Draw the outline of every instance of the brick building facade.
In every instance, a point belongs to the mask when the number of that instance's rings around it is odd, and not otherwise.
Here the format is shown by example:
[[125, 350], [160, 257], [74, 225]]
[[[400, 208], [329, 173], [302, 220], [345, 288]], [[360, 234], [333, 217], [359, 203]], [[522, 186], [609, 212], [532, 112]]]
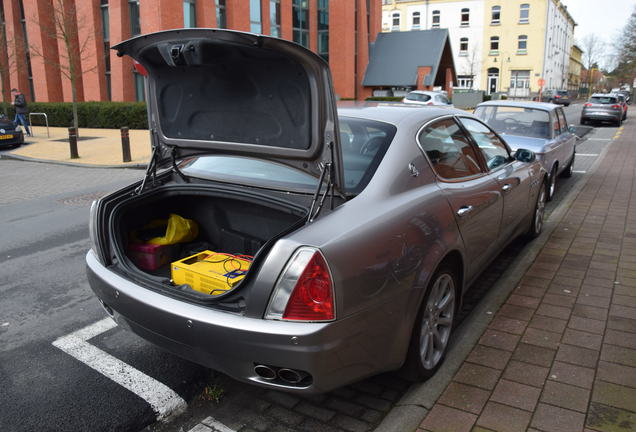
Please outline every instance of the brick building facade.
[[[12, 87], [20, 88], [28, 99], [43, 102], [70, 101], [72, 97], [68, 71], [70, 57], [76, 70], [81, 70], [77, 84], [77, 101], [133, 101], [143, 99], [143, 78], [135, 72], [130, 58], [117, 56], [109, 47], [136, 35], [182, 27], [216, 27], [272, 35], [297, 42], [319, 54], [329, 61], [337, 94], [342, 98], [364, 99], [372, 90], [363, 87], [362, 82], [369, 57], [369, 45], [380, 31], [381, 21], [381, 3], [377, 0], [0, 0], [3, 36], [0, 40], [0, 78], [5, 96]], [[52, 36], [55, 9], [63, 10], [68, 29], [69, 43]]]

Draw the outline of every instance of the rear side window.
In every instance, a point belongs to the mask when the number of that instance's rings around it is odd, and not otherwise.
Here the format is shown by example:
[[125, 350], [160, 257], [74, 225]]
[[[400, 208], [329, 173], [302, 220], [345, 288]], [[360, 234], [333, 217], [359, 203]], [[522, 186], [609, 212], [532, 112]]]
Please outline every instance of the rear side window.
[[566, 91], [557, 91], [557, 94], [563, 96], [568, 96], [568, 92]]
[[556, 113], [554, 111], [551, 116], [551, 121], [553, 132], [553, 136], [555, 137], [560, 135], [561, 134], [561, 130], [559, 122], [559, 120]]
[[445, 179], [460, 179], [472, 176], [481, 173], [481, 169], [479, 165], [477, 156], [467, 137], [454, 119], [450, 118], [436, 122], [422, 129], [419, 134], [417, 139], [421, 149], [426, 154], [432, 165], [437, 175]]
[[556, 111], [558, 116], [561, 129], [561, 133], [564, 133], [568, 131], [568, 127], [566, 118], [562, 109], [557, 109]]
[[416, 93], [408, 93], [405, 98], [408, 100], [421, 102], [425, 102], [431, 100], [431, 96], [426, 94]]
[[589, 102], [597, 104], [613, 104], [617, 103], [617, 99], [614, 97], [596, 96], [590, 98]]

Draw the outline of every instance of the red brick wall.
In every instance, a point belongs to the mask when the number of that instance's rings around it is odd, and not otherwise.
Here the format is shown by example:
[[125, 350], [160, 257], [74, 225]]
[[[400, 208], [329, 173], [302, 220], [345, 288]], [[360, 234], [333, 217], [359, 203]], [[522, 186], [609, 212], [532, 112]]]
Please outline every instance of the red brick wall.
[[432, 86], [426, 86], [424, 85], [424, 81], [425, 77], [429, 75], [431, 73], [432, 67], [428, 66], [418, 66], [417, 75], [417, 90], [432, 90]]
[[196, 23], [197, 27], [216, 28], [217, 26], [216, 13], [214, 1], [210, 0], [196, 0], [195, 6], [196, 12]]
[[79, 39], [81, 44], [86, 46], [81, 56], [81, 65], [84, 72], [83, 78], [84, 90], [84, 99], [88, 101], [108, 100], [105, 73], [105, 68], [102, 20], [101, 16], [100, 3], [96, 1], [79, 1], [75, 3], [77, 8]]
[[242, 31], [249, 31], [250, 29], [249, 0], [226, 0], [227, 22], [227, 28]]
[[154, 0], [150, 1], [140, 1], [140, 21], [142, 33], [151, 33], [167, 29], [182, 28], [184, 23], [183, 9], [183, 5], [182, 1], [166, 0]]
[[355, 44], [356, 44], [354, 23], [355, 15], [355, 0], [331, 0], [329, 3], [329, 27], [330, 31], [329, 42], [329, 61], [335, 88], [335, 93], [342, 98], [355, 98], [356, 89], [356, 85], [354, 76], [356, 67], [354, 62], [355, 54]]
[[[76, 79], [76, 101], [84, 101], [83, 81], [82, 66], [80, 58], [80, 48], [78, 27], [76, 10], [74, 0], [53, 0], [54, 7], [65, 10], [63, 12], [66, 18], [62, 18], [66, 23], [69, 40], [68, 46], [61, 37], [57, 39], [58, 50], [60, 54], [62, 68], [64, 72], [61, 77], [62, 82], [63, 100], [68, 102], [72, 101], [72, 87], [70, 77], [70, 62], [73, 63], [75, 79]], [[34, 86], [36, 81], [34, 76]]]
[[[132, 71], [133, 69], [131, 57], [118, 57], [114, 51], [109, 50], [111, 66], [111, 93], [113, 101], [135, 101], [135, 92]], [[110, 42], [111, 46], [130, 38], [130, 24], [127, 0], [109, 0]]]
[[[38, 78], [33, 81], [35, 100], [43, 102], [63, 100], [61, 77], [59, 69], [56, 64], [59, 60], [59, 52], [56, 38], [52, 36], [55, 28], [53, 16], [50, 12], [52, 7], [51, 0], [23, 0], [26, 17], [26, 23], [31, 55], [31, 64], [33, 76]], [[28, 92], [23, 89], [24, 94]]]
[[20, 89], [25, 95], [27, 99], [31, 99], [29, 88], [28, 75], [25, 53], [26, 45], [20, 22], [20, 12], [18, 0], [4, 0], [4, 9], [7, 37], [9, 48], [9, 73], [11, 86]]

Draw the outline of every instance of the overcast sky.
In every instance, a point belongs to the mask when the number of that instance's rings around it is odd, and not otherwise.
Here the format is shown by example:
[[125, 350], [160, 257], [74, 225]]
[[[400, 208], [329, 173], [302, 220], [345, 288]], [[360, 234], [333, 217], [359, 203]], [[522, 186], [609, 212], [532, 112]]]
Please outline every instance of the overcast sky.
[[624, 27], [636, 4], [636, 0], [561, 0], [562, 3], [568, 7], [568, 10], [575, 21], [578, 25], [575, 29], [575, 40], [581, 42], [583, 38], [586, 34], [596, 33], [601, 38], [608, 44], [608, 53], [611, 53], [615, 41]]

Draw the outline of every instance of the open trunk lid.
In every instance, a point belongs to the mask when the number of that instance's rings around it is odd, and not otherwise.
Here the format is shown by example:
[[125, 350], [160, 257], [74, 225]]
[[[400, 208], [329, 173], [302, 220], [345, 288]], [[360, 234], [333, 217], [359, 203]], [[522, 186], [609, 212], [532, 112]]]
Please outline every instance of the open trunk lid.
[[344, 189], [342, 157], [338, 140], [336, 104], [328, 65], [323, 59], [298, 44], [270, 37], [228, 30], [208, 29], [179, 29], [139, 36], [113, 46], [119, 56], [129, 55], [146, 69], [148, 110], [156, 164], [160, 166], [191, 155], [208, 153], [237, 155], [265, 159], [284, 164], [319, 178], [326, 175], [336, 191], [342, 193]]

